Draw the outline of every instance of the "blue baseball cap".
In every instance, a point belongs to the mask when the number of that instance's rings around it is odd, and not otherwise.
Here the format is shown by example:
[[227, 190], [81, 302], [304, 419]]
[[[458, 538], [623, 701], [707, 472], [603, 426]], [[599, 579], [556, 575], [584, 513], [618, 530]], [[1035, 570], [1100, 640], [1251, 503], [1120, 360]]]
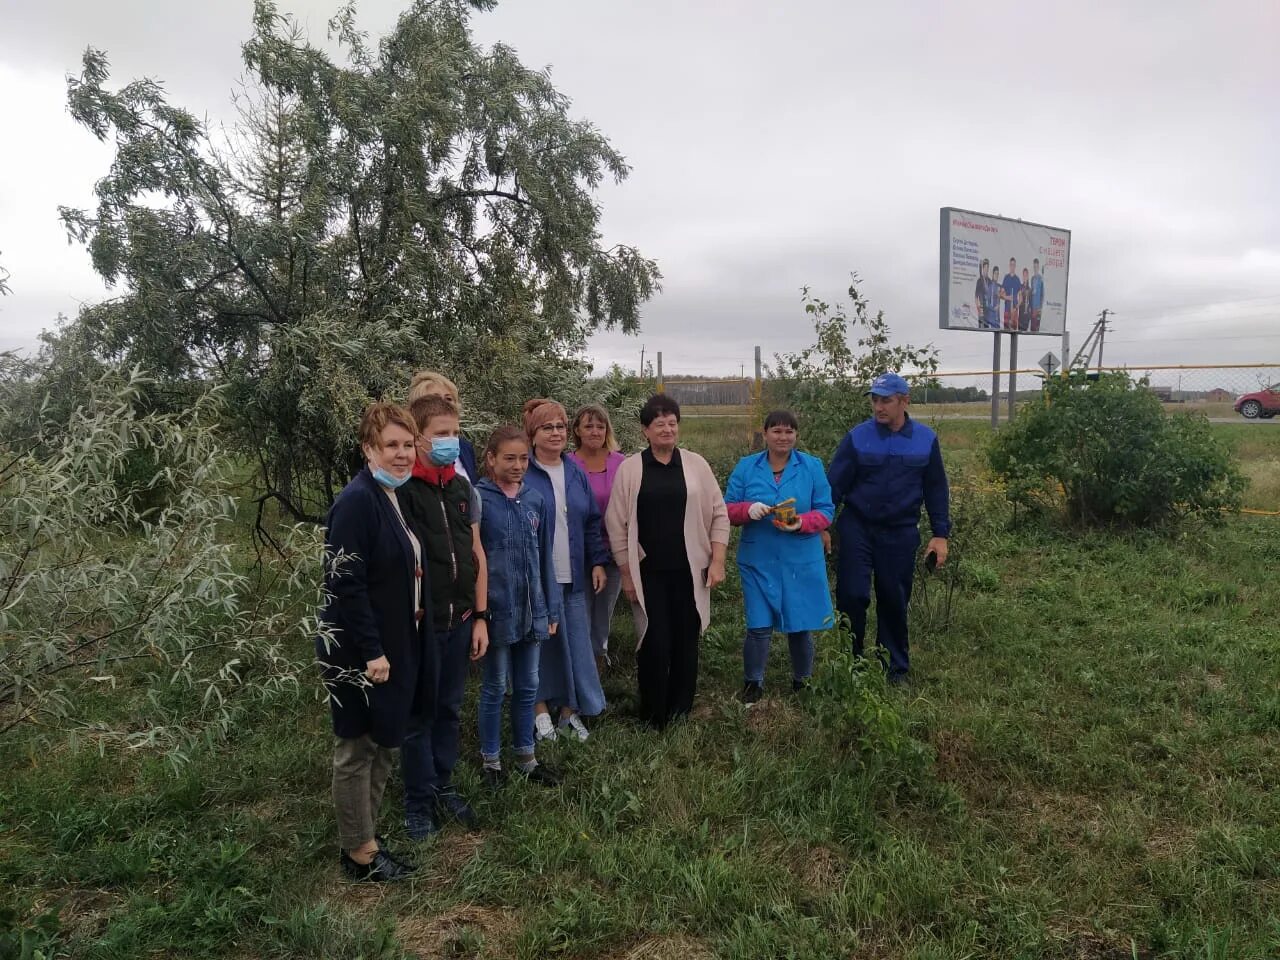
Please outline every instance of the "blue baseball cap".
[[900, 394], [908, 394], [910, 390], [908, 382], [902, 377], [895, 373], [883, 373], [875, 378], [869, 389], [864, 395], [874, 395], [884, 397]]

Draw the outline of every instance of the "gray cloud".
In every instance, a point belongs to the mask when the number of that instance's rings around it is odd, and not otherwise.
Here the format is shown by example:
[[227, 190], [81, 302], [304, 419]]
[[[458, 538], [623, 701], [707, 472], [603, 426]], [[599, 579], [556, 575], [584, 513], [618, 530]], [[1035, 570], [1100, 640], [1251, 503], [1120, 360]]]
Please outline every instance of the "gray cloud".
[[[1273, 171], [1280, 140], [1274, 104], [1280, 71], [1274, 52], [1280, 8], [1257, 3], [1084, 3], [1041, 8], [1002, 2], [977, 9], [946, 4], [875, 7], [824, 0], [789, 7], [762, 2], [604, 4], [587, 0], [543, 0], [536, 4], [509, 2], [474, 21], [477, 40], [512, 44], [530, 66], [548, 65], [578, 114], [596, 122], [635, 167], [628, 182], [601, 190], [606, 239], [633, 243], [661, 262], [666, 292], [648, 306], [640, 339], [602, 333], [590, 345], [597, 360], [638, 360], [641, 341], [684, 371], [732, 372], [750, 363], [754, 343], [770, 354], [810, 342], [798, 288], [807, 283], [826, 299], [842, 297], [850, 270], [861, 274], [874, 305], [885, 309], [899, 338], [938, 344], [950, 369], [980, 367], [991, 354], [987, 337], [937, 330], [937, 209], [952, 204], [1067, 227], [1073, 231], [1069, 326], [1077, 343], [1103, 306], [1118, 311], [1108, 358], [1137, 363], [1278, 358], [1280, 349], [1280, 189]], [[145, 0], [109, 5], [64, 0], [24, 9], [0, 39], [0, 81], [21, 84], [32, 107], [20, 115], [27, 142], [54, 144], [65, 161], [41, 171], [0, 154], [0, 246], [17, 294], [0, 306], [4, 336], [30, 336], [54, 305], [96, 294], [81, 251], [68, 248], [52, 221], [54, 203], [82, 201], [107, 161], [60, 110], [61, 79], [89, 43], [109, 50], [119, 82], [144, 73], [164, 80], [175, 99], [199, 113], [224, 117], [251, 11], [249, 0], [193, 6]], [[336, 3], [283, 2], [318, 39]], [[393, 23], [400, 2], [365, 0], [361, 22], [375, 34]], [[1035, 356], [1056, 344], [1045, 337], [1030, 344]]]

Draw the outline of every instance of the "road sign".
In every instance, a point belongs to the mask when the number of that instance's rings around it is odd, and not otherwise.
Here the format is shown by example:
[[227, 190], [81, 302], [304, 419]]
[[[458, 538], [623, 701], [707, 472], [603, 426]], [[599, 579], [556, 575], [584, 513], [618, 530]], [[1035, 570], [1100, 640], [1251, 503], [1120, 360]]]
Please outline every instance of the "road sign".
[[1051, 376], [1056, 372], [1060, 365], [1058, 360], [1053, 352], [1047, 352], [1039, 361], [1039, 366], [1045, 371], [1046, 375]]

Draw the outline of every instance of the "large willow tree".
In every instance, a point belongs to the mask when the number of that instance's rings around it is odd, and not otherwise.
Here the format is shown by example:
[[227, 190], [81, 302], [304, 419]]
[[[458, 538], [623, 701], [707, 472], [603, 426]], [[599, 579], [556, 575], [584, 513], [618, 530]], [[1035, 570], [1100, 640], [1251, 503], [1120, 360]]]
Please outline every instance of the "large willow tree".
[[55, 359], [85, 356], [137, 365], [156, 380], [151, 401], [160, 406], [216, 383], [225, 386], [225, 424], [238, 449], [255, 464], [261, 496], [277, 501], [294, 518], [317, 518], [353, 466], [353, 427], [370, 397], [402, 397], [412, 367], [438, 365], [458, 378], [473, 411], [506, 416], [524, 397], [583, 379], [572, 357], [588, 333], [603, 326], [637, 330], [640, 306], [657, 290], [659, 270], [632, 247], [602, 244], [595, 190], [605, 177], [626, 178], [627, 164], [592, 124], [569, 117], [569, 103], [544, 73], [525, 68], [508, 47], [479, 48], [469, 37], [469, 16], [494, 0], [417, 0], [375, 46], [355, 28], [354, 8], [347, 6], [329, 24], [342, 53], [336, 59], [311, 43], [266, 0], [258, 0], [251, 39], [243, 46], [246, 75], [234, 125], [212, 128], [167, 100], [159, 83], [144, 79], [111, 90], [106, 55], [90, 48], [80, 76], [69, 81], [69, 108], [78, 122], [115, 147], [114, 162], [96, 188], [97, 210], [62, 210], [69, 234], [88, 246], [95, 268], [119, 295], [86, 309], [48, 354]]

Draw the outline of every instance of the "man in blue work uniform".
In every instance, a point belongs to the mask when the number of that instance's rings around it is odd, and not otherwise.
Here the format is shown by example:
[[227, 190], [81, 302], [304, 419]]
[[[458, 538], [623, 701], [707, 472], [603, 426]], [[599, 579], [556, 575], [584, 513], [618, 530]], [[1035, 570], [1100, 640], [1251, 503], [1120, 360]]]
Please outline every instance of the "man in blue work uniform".
[[1004, 278], [1002, 282], [1005, 315], [1004, 320], [1004, 329], [1017, 331], [1020, 296], [1023, 284], [1017, 273], [1016, 259], [1011, 258], [1009, 262], [1009, 272]]
[[925, 552], [934, 554], [938, 568], [946, 563], [950, 530], [948, 485], [937, 437], [932, 429], [908, 417], [909, 384], [896, 373], [878, 375], [869, 389], [874, 417], [854, 427], [840, 442], [827, 473], [839, 514], [835, 523], [839, 537], [836, 598], [839, 610], [851, 618], [854, 654], [862, 655], [873, 574], [877, 604], [877, 643], [887, 651], [889, 681], [904, 682], [909, 669], [907, 615], [919, 542], [919, 520], [922, 501], [928, 510], [932, 533]]

